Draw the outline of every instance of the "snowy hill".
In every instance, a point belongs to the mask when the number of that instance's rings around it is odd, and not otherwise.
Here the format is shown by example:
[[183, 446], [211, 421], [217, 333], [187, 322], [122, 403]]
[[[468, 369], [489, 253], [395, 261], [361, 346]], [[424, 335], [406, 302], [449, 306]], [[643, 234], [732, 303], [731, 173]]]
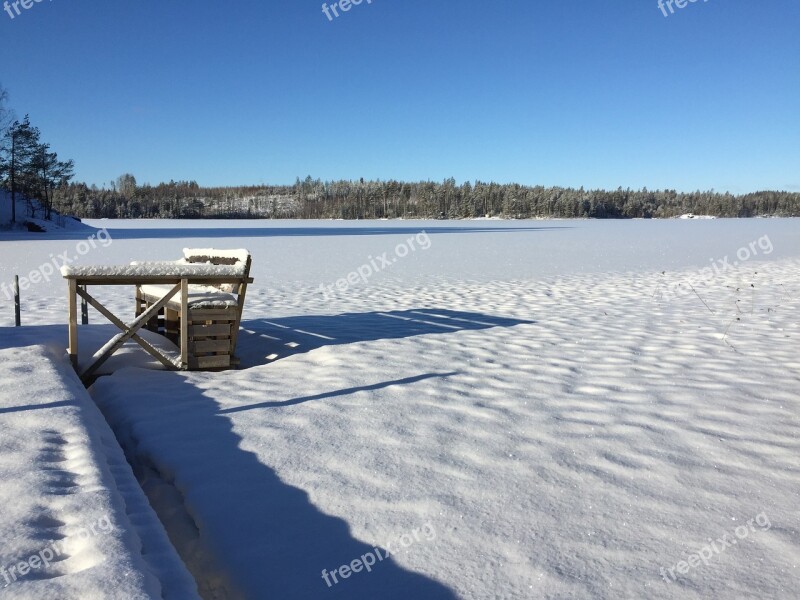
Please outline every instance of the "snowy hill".
[[12, 227], [11, 195], [8, 191], [0, 189], [0, 228], [28, 229], [33, 232], [42, 232], [72, 230], [87, 230], [91, 229], [76, 218], [62, 215], [53, 210], [51, 220], [40, 218], [45, 212], [37, 201], [32, 201], [37, 217], [30, 216], [31, 211], [27, 199], [18, 195], [16, 201], [16, 223]]

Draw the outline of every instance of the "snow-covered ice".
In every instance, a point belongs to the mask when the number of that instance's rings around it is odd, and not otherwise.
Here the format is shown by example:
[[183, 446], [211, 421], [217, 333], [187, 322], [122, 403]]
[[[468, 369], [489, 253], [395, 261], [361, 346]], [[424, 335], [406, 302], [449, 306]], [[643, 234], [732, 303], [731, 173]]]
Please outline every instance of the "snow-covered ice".
[[[115, 241], [80, 260], [90, 265], [170, 259], [186, 247], [250, 248], [254, 262], [239, 344], [240, 371], [171, 373], [147, 364], [124, 366], [142, 353], [133, 347], [89, 390], [125, 449], [149, 497], [204, 597], [245, 598], [796, 598], [800, 583], [800, 440], [799, 359], [800, 238], [792, 219], [595, 222], [215, 222], [102, 222]], [[3, 281], [73, 247], [77, 237], [48, 235], [41, 242], [17, 241], [0, 245], [14, 264], [0, 267]], [[24, 297], [24, 318], [62, 324], [67, 302], [63, 280], [33, 285]], [[116, 310], [132, 310], [132, 289], [108, 289], [102, 301]], [[367, 264], [370, 276], [336, 287]], [[81, 328], [91, 346], [103, 326]], [[426, 249], [408, 242], [424, 231], [431, 243]]]

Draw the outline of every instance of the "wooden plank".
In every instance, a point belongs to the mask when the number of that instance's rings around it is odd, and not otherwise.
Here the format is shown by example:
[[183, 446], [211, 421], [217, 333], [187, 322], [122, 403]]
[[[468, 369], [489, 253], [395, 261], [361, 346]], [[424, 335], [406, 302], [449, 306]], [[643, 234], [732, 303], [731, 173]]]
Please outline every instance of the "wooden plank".
[[226, 368], [230, 366], [230, 355], [215, 355], [217, 356], [194, 357], [190, 357], [189, 362], [189, 368], [195, 370], [199, 369], [220, 368]]
[[[127, 328], [127, 325], [119, 319], [95, 299], [82, 289], [78, 287], [78, 293], [83, 299], [115, 325], [123, 331]], [[170, 369], [176, 369], [177, 367], [174, 360], [162, 353], [137, 334], [133, 334], [132, 339], [135, 341], [145, 350], [165, 366]]]
[[239, 291], [237, 299], [237, 308], [236, 320], [234, 324], [232, 333], [231, 354], [235, 353], [241, 321], [245, 299], [246, 300], [247, 284], [252, 281], [249, 279], [249, 273], [251, 266], [252, 259], [249, 255], [246, 260], [245, 271], [245, 276], [248, 277], [244, 282], [239, 285]]
[[[192, 310], [192, 314], [198, 311], [211, 315], [211, 318], [226, 318], [235, 319], [236, 309], [236, 305], [218, 307], [210, 306], [206, 308], [188, 306]], [[166, 306], [176, 312], [180, 312], [181, 308], [181, 298], [177, 297], [172, 299]], [[162, 297], [158, 295], [143, 294], [148, 303], [152, 303], [157, 301]], [[191, 300], [197, 303], [203, 299], [196, 297]]]
[[189, 284], [187, 279], [182, 279], [180, 284], [181, 294], [181, 305], [180, 316], [181, 314], [180, 329], [181, 368], [189, 368], [189, 337], [188, 333], [189, 321], [188, 301], [189, 289]]
[[177, 285], [164, 296], [160, 301], [149, 308], [133, 321], [130, 326], [125, 325], [122, 335], [115, 337], [113, 343], [107, 345], [102, 351], [99, 356], [95, 355], [95, 360], [88, 368], [81, 373], [81, 379], [85, 381], [115, 352], [125, 343], [148, 321], [161, 310], [166, 303], [180, 290], [181, 285]]
[[189, 328], [189, 334], [191, 338], [207, 336], [230, 336], [231, 332], [231, 324], [215, 324], [208, 325], [191, 325]]
[[[88, 306], [86, 301], [84, 298], [81, 303], [81, 325], [85, 325], [89, 324], [88, 310]], [[86, 291], [86, 287], [84, 284], [83, 286], [79, 286], [78, 290]]]
[[68, 280], [68, 352], [72, 365], [76, 370], [78, 367], [78, 343], [77, 320], [77, 290], [78, 288], [76, 280]]
[[221, 352], [230, 353], [230, 345], [231, 343], [229, 339], [223, 340], [203, 340], [190, 342], [191, 353]]
[[189, 315], [190, 321], [226, 320], [235, 321], [236, 317], [236, 307], [232, 307], [227, 309], [192, 309]]
[[137, 285], [135, 288], [135, 316], [139, 316], [141, 313], [143, 304], [143, 300], [139, 286]]

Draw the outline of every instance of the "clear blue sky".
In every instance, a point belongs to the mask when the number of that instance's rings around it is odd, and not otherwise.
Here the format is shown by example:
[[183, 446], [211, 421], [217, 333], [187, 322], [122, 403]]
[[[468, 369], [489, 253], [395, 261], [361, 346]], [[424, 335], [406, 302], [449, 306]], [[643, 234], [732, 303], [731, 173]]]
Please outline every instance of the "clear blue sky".
[[296, 177], [344, 178], [489, 180], [544, 185], [728, 190], [737, 193], [763, 189], [800, 190], [800, 8], [799, 0], [699, 0], [664, 17], [655, 0], [503, 0], [497, 1], [367, 0], [331, 21], [322, 13], [320, 0], [94, 0], [43, 0], [13, 19], [0, 11], [0, 42], [3, 52], [0, 82], [11, 93], [11, 105], [20, 116], [27, 112], [61, 157], [75, 159], [77, 179], [100, 185], [130, 171], [140, 183], [185, 179], [205, 185], [292, 183]]

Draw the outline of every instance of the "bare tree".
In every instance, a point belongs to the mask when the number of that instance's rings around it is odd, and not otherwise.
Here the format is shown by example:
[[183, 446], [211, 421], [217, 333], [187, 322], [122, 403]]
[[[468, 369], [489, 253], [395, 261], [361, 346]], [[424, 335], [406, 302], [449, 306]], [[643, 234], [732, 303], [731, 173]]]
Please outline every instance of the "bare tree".
[[7, 105], [9, 96], [7, 91], [0, 83], [0, 138], [4, 135], [6, 131], [13, 121], [14, 117], [13, 111]]
[[132, 200], [134, 198], [137, 186], [136, 178], [132, 174], [126, 173], [117, 178], [116, 183], [116, 191], [128, 200]]

